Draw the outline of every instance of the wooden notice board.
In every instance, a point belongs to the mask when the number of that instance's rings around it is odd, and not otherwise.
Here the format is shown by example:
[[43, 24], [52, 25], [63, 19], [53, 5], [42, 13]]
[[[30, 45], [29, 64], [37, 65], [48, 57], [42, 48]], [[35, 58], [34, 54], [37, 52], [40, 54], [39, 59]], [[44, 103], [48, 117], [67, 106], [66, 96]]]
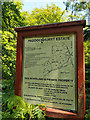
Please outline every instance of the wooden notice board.
[[15, 94], [20, 96], [23, 97], [23, 98], [26, 103], [39, 104], [45, 104], [47, 107], [46, 115], [50, 117], [61, 118], [76, 118], [83, 119], [85, 114], [85, 63], [84, 58], [83, 37], [83, 26], [84, 28], [86, 23], [86, 20], [76, 21], [60, 23], [41, 25], [24, 27], [14, 28], [17, 33], [17, 52], [16, 67], [15, 88]]

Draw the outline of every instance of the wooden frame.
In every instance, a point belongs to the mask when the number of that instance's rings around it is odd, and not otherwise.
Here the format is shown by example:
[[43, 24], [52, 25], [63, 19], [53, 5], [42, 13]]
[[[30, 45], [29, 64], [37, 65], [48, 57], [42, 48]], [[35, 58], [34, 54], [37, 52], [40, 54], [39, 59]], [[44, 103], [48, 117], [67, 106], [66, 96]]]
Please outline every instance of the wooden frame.
[[61, 118], [65, 118], [69, 119], [72, 118], [77, 119], [77, 118], [81, 119], [79, 120], [84, 119], [85, 113], [85, 64], [84, 55], [83, 38], [83, 27], [85, 27], [86, 21], [84, 20], [80, 20], [82, 21], [77, 21], [61, 23], [51, 24], [43, 25], [31, 26], [25, 27], [15, 28], [15, 30], [17, 33], [17, 50], [16, 67], [15, 85], [15, 94], [19, 96], [21, 96], [21, 92], [22, 76], [22, 64], [23, 46], [23, 39], [27, 37], [37, 37], [47, 35], [47, 36], [50, 35], [65, 34], [75, 33], [76, 35], [76, 46], [77, 52], [76, 50], [77, 56], [77, 77], [78, 97], [78, 104], [77, 113], [68, 112], [63, 110], [54, 109], [50, 108], [47, 108], [46, 115], [50, 117]]

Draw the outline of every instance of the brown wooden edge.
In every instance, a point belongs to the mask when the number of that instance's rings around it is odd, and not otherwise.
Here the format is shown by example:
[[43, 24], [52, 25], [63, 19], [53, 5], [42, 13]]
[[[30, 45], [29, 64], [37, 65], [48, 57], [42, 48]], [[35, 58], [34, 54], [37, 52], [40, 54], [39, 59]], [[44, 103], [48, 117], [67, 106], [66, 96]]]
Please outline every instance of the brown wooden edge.
[[85, 113], [85, 64], [84, 55], [83, 38], [83, 27], [85, 26], [86, 22], [85, 20], [81, 20], [83, 21], [79, 21], [71, 22], [61, 23], [45, 25], [33, 26], [29, 27], [25, 27], [15, 28], [15, 31], [17, 31], [17, 50], [16, 67], [15, 85], [15, 94], [19, 96], [21, 96], [21, 92], [22, 78], [22, 68], [23, 50], [23, 39], [26, 37], [33, 37], [46, 36], [55, 35], [66, 34], [75, 33], [76, 35], [76, 39], [77, 49], [76, 54], [77, 52], [77, 75], [78, 93], [78, 104], [77, 113], [68, 112], [63, 110], [54, 109], [50, 108], [47, 108], [46, 115], [50, 117], [59, 118], [68, 118], [66, 119], [74, 118], [72, 119], [76, 118], [76, 119], [78, 118], [79, 120], [84, 119]]

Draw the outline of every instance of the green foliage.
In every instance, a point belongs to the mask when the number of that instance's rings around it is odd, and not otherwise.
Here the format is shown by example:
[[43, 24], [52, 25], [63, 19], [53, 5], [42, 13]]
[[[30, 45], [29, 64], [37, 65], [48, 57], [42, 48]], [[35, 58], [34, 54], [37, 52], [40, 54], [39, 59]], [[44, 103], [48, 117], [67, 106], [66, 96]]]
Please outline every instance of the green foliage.
[[[34, 120], [40, 120], [41, 119], [45, 120], [45, 119], [46, 105], [45, 107], [45, 105], [41, 105], [37, 104], [38, 105], [28, 104], [28, 106], [26, 110], [26, 112], [24, 116], [27, 117], [28, 115], [28, 119], [31, 119], [29, 120], [34, 119], [32, 120], [36, 119]], [[45, 108], [44, 110], [41, 109]]]
[[85, 85], [86, 89], [86, 111], [85, 120], [89, 120], [90, 118], [90, 40], [89, 42], [90, 36], [89, 38], [85, 43], [84, 41], [85, 51], [85, 62], [86, 68], [85, 73], [85, 77], [86, 81], [85, 79], [85, 83], [86, 87]]
[[[3, 104], [3, 110], [2, 108], [3, 113], [2, 111], [3, 118], [24, 118], [26, 120], [33, 120], [31, 119], [35, 120], [39, 120], [41, 119], [45, 120], [45, 113], [46, 109], [45, 105], [38, 105], [26, 104], [21, 97], [13, 95], [11, 97], [6, 100]], [[42, 108], [45, 108], [43, 111]]]
[[18, 96], [13, 96], [15, 95], [12, 96], [4, 102], [3, 107], [2, 105], [3, 110], [2, 108], [3, 112], [3, 118], [18, 118], [16, 117], [21, 118], [19, 117], [23, 118], [23, 112], [26, 106], [26, 105], [22, 99]]
[[88, 40], [89, 42], [90, 38], [90, 27], [85, 27], [84, 30], [84, 41], [87, 41]]
[[3, 79], [8, 79], [6, 80], [11, 79], [11, 77], [15, 78], [15, 74], [16, 62], [16, 41], [13, 34], [7, 31], [4, 31], [2, 34], [2, 64], [3, 62], [2, 67], [2, 75]]
[[25, 25], [24, 21], [25, 22], [24, 20], [25, 16], [22, 17], [21, 14], [22, 6], [23, 4], [19, 1], [17, 2], [3, 2], [1, 3], [2, 7], [2, 30], [4, 31], [8, 31], [14, 34], [15, 36], [14, 28], [18, 26], [19, 27], [20, 26], [24, 26]]
[[86, 9], [89, 8], [90, 10], [90, 2], [89, 4], [88, 0], [86, 1], [76, 0], [72, 1], [74, 0], [68, 0], [65, 2], [64, 3], [66, 7], [66, 11], [68, 12], [68, 16], [67, 16], [69, 21], [72, 20], [78, 20], [85, 19], [87, 15], [86, 13]]
[[46, 24], [59, 22], [63, 22], [67, 20], [65, 16], [65, 11], [61, 11], [61, 8], [60, 8], [54, 4], [53, 4], [50, 6], [47, 4], [46, 8], [42, 8], [38, 9], [40, 8], [35, 8], [31, 13], [23, 12], [22, 11], [22, 16], [25, 15], [26, 15], [26, 19], [27, 25], [35, 25]]
[[85, 120], [90, 120], [90, 109], [89, 109], [87, 110], [86, 111], [85, 119], [86, 118]]
[[16, 41], [13, 34], [7, 31], [4, 31], [2, 34], [2, 77], [3, 79], [2, 84], [2, 88], [4, 91], [5, 94], [6, 92], [5, 97], [9, 97], [7, 96], [10, 95], [14, 93], [14, 89], [15, 77], [16, 61]]
[[90, 41], [88, 39], [85, 43], [84, 41], [85, 51], [85, 63], [87, 66], [87, 63], [89, 67], [90, 65]]
[[[26, 105], [22, 99], [20, 97], [16, 96], [12, 96], [10, 95], [14, 94], [14, 89], [16, 61], [16, 34], [14, 30], [15, 27], [23, 26], [36, 25], [53, 23], [62, 22], [73, 20], [76, 20], [83, 19], [87, 16], [84, 13], [85, 9], [90, 7], [89, 3], [88, 2], [82, 3], [84, 2], [70, 2], [70, 0], [66, 2], [66, 10], [62, 11], [61, 10], [59, 7], [54, 4], [53, 3], [50, 7], [48, 4], [46, 8], [39, 8], [41, 9], [36, 8], [30, 13], [26, 11], [21, 12], [23, 3], [19, 2], [2, 2], [2, 31], [3, 29], [2, 38], [2, 71], [3, 83], [2, 87], [3, 91], [3, 118], [23, 118], [26, 120], [32, 119], [36, 120], [41, 119], [45, 119], [45, 111], [43, 111], [40, 109], [44, 107], [46, 111], [46, 107], [42, 105], [32, 105], [30, 104]], [[86, 120], [89, 120], [90, 114], [90, 94], [89, 96], [90, 91], [89, 86], [90, 86], [89, 75], [90, 75], [87, 69], [86, 74]], [[89, 65], [90, 67], [90, 43], [88, 39], [84, 44], [85, 46], [85, 62], [88, 68]], [[46, 118], [49, 119], [56, 120], [56, 118]], [[82, 11], [83, 9], [83, 13], [82, 15]], [[67, 12], [67, 16], [66, 14]]]

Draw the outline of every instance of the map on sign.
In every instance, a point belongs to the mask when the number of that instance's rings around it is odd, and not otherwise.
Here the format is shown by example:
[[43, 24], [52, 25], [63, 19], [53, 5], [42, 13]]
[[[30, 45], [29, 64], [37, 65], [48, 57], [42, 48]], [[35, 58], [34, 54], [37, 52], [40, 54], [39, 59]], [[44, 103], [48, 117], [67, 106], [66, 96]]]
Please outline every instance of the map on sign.
[[53, 44], [52, 49], [52, 56], [46, 61], [45, 62], [43, 65], [43, 72], [44, 76], [46, 76], [51, 72], [59, 69], [59, 70], [63, 68], [64, 67], [66, 67], [71, 64], [73, 67], [72, 54], [69, 49], [68, 46], [63, 43], [59, 44], [61, 45], [56, 45], [54, 46]]
[[71, 35], [52, 36], [49, 37], [27, 38], [24, 39], [23, 54], [23, 73], [22, 92], [22, 96], [25, 100], [26, 103], [39, 104], [45, 104], [47, 107], [56, 108], [75, 111], [76, 109], [76, 99], [77, 101], [76, 95], [77, 91], [76, 90], [76, 58], [75, 60], [76, 52], [76, 48], [75, 50], [76, 45], [76, 41], [75, 34], [69, 34]]

